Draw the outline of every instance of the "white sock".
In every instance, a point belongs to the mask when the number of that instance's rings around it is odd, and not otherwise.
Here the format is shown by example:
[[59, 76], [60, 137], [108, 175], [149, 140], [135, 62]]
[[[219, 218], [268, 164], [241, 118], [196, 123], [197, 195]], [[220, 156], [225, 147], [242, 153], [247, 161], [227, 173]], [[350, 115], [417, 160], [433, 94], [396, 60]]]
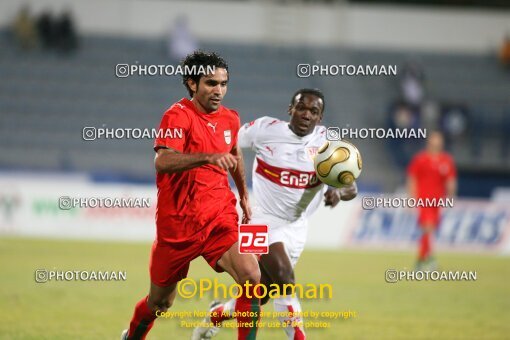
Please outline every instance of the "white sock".
[[303, 320], [301, 315], [302, 311], [301, 306], [299, 300], [296, 296], [283, 296], [278, 298], [273, 301], [275, 311], [281, 313], [288, 313], [292, 312], [298, 314], [291, 317], [279, 317], [279, 321], [282, 323], [286, 322], [287, 326], [284, 329], [288, 339], [291, 340], [302, 340], [306, 339], [304, 329]]
[[213, 312], [220, 313], [216, 316], [212, 316], [210, 317], [211, 321], [217, 323], [221, 323], [225, 320], [229, 320], [233, 318], [232, 316], [234, 311], [235, 311], [235, 305], [236, 301], [235, 299], [231, 299], [224, 303], [219, 305], [211, 310], [211, 312]]
[[235, 310], [236, 299], [231, 299], [229, 300], [223, 304], [223, 313], [225, 313], [229, 315], [233, 315], [233, 313]]

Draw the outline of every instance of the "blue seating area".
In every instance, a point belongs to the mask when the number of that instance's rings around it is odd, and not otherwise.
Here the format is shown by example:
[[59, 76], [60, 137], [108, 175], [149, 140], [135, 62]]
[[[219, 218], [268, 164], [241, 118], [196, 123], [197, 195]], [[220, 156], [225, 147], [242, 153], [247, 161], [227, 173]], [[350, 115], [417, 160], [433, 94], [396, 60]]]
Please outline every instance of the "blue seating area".
[[[169, 105], [187, 94], [179, 77], [139, 77], [119, 78], [115, 77], [115, 65], [121, 63], [176, 64], [166, 56], [163, 41], [91, 36], [82, 37], [81, 48], [74, 54], [65, 56], [43, 51], [24, 52], [15, 47], [7, 35], [3, 33], [0, 38], [0, 145], [0, 169], [30, 169], [44, 171], [87, 171], [93, 173], [117, 174], [153, 182], [152, 140], [103, 140], [88, 142], [81, 139], [84, 126], [157, 128], [162, 114]], [[469, 137], [451, 146], [459, 165], [468, 168], [478, 166], [510, 169], [508, 147], [510, 131], [510, 73], [500, 69], [493, 58], [485, 56], [399, 52], [316, 48], [286, 48], [267, 46], [216, 44], [202, 44], [203, 49], [218, 51], [229, 62], [231, 78], [225, 104], [240, 111], [243, 123], [264, 115], [286, 119], [290, 95], [300, 87], [319, 87], [325, 92], [326, 110], [323, 122], [327, 126], [386, 127], [386, 110], [396, 91], [396, 79], [389, 77], [323, 77], [297, 78], [296, 67], [299, 63], [345, 64], [402, 64], [411, 58], [420, 62], [427, 76], [427, 86], [431, 96], [438, 99], [465, 103], [472, 109], [474, 126]], [[394, 162], [384, 142], [368, 140], [355, 141], [364, 155], [364, 171], [362, 183], [366, 188], [393, 190], [402, 180], [402, 170]], [[254, 155], [247, 154], [249, 169]]]

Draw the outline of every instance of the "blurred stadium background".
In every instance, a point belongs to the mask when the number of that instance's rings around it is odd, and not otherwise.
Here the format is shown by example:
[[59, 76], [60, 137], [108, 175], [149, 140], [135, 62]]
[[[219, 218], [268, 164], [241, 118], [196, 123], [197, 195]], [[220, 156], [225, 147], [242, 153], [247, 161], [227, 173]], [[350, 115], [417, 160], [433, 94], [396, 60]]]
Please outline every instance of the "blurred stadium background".
[[[362, 210], [359, 199], [332, 210], [322, 208], [311, 220], [308, 246], [297, 269], [298, 281], [333, 283], [336, 294], [331, 301], [304, 301], [304, 310], [355, 310], [358, 318], [332, 322], [329, 329], [309, 329], [310, 339], [437, 338], [508, 338], [510, 315], [510, 265], [510, 5], [505, 1], [420, 0], [412, 1], [168, 1], [144, 0], [72, 1], [68, 0], [16, 1], [0, 0], [0, 267], [2, 274], [0, 297], [0, 339], [115, 339], [129, 320], [134, 304], [148, 289], [147, 267], [150, 241], [154, 235], [153, 209], [87, 209], [59, 210], [58, 197], [149, 197], [155, 202], [152, 140], [135, 139], [84, 141], [82, 128], [156, 128], [167, 106], [187, 95], [179, 77], [147, 76], [115, 77], [116, 64], [177, 64], [179, 55], [195, 46], [220, 53], [230, 64], [230, 83], [225, 105], [238, 110], [243, 123], [265, 115], [287, 120], [286, 112], [292, 92], [301, 87], [319, 87], [327, 97], [323, 125], [358, 128], [418, 127], [442, 129], [459, 169], [459, 196], [453, 209], [445, 212], [438, 238], [439, 262], [443, 270], [477, 270], [477, 282], [417, 282], [385, 283], [384, 272], [388, 269], [413, 269], [415, 255], [416, 217], [409, 209]], [[363, 155], [363, 172], [359, 181], [360, 195], [399, 195], [404, 191], [405, 167], [411, 155], [424, 145], [422, 140], [353, 140]], [[302, 79], [296, 75], [297, 64], [398, 65], [398, 77], [314, 76]], [[127, 282], [34, 282], [34, 271], [40, 268], [66, 270], [127, 270]], [[176, 320], [160, 320], [149, 338], [187, 338], [191, 330], [180, 327]], [[205, 309], [209, 300], [180, 300], [175, 305], [176, 310]], [[192, 265], [191, 277], [216, 277], [200, 260]], [[261, 330], [260, 339], [284, 338], [282, 330]], [[250, 184], [252, 153], [245, 152]], [[233, 330], [225, 330], [219, 338], [234, 338]]]

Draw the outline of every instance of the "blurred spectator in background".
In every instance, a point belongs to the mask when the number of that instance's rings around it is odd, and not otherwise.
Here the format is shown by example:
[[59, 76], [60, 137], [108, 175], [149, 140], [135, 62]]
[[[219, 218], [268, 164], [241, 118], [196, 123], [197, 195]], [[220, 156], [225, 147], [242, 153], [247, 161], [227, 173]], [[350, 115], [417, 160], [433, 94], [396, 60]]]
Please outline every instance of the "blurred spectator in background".
[[421, 107], [420, 119], [421, 121], [421, 127], [428, 130], [432, 130], [437, 129], [440, 123], [441, 113], [441, 106], [436, 102], [432, 100], [426, 100]]
[[37, 22], [37, 29], [40, 41], [43, 48], [48, 49], [55, 47], [56, 35], [56, 28], [55, 21], [53, 17], [49, 11], [44, 11], [40, 16]]
[[411, 106], [415, 108], [419, 108], [424, 100], [425, 92], [424, 82], [425, 78], [424, 73], [421, 68], [417, 63], [409, 62], [404, 65], [401, 76], [399, 79], [400, 95], [402, 101], [406, 104]]
[[[427, 143], [425, 150], [417, 154], [412, 160], [407, 170], [408, 177], [407, 182], [408, 190], [410, 197], [417, 199], [437, 199], [452, 198], [456, 195], [457, 189], [457, 173], [455, 164], [453, 159], [448, 153], [444, 152], [444, 143], [442, 134], [437, 130], [428, 134]], [[418, 223], [422, 233], [421, 237], [419, 240], [418, 258], [416, 270], [437, 270], [437, 263], [433, 257], [433, 236], [439, 226], [440, 220], [440, 207], [418, 207]]]
[[37, 27], [40, 40], [44, 49], [56, 49], [62, 52], [69, 52], [75, 50], [78, 46], [78, 40], [73, 20], [70, 12], [66, 10], [59, 18], [54, 18], [52, 14], [48, 11], [42, 13], [37, 22]]
[[[388, 123], [388, 127], [392, 129], [427, 129], [427, 131], [439, 130], [446, 143], [446, 148], [450, 149], [455, 143], [460, 142], [466, 137], [470, 127], [473, 125], [469, 107], [462, 103], [440, 103], [426, 97], [425, 84], [425, 75], [421, 67], [415, 62], [407, 62], [402, 68], [402, 74], [399, 80], [399, 99], [390, 106]], [[387, 142], [398, 166], [403, 170], [411, 158], [422, 146], [422, 140], [394, 139]], [[478, 137], [475, 135], [472, 140]]]
[[446, 144], [446, 149], [450, 149], [452, 145], [457, 141], [464, 137], [468, 130], [469, 125], [469, 110], [467, 105], [454, 103], [443, 103], [441, 113], [440, 123], [439, 126], [444, 135]]
[[13, 32], [18, 43], [20, 47], [27, 50], [36, 47], [38, 40], [37, 32], [33, 18], [31, 18], [28, 7], [24, 5], [19, 12], [14, 22], [13, 27]]
[[[421, 118], [422, 105], [424, 105], [425, 91], [424, 81], [425, 77], [424, 73], [420, 66], [415, 62], [407, 62], [403, 67], [398, 82], [398, 99], [391, 105], [389, 110], [388, 125], [389, 129], [416, 129], [422, 127]], [[398, 139], [391, 139], [388, 144], [398, 166], [403, 169], [408, 163], [413, 154], [422, 146], [420, 140]], [[432, 119], [437, 121], [437, 117], [426, 117]]]
[[78, 46], [78, 40], [72, 17], [70, 11], [66, 10], [59, 19], [55, 22], [56, 30], [56, 46], [60, 51], [65, 52], [69, 52], [75, 50]]
[[175, 21], [174, 25], [171, 29], [169, 36], [167, 47], [167, 50], [170, 57], [171, 58], [176, 61], [180, 61], [193, 52], [198, 49], [198, 44], [196, 38], [192, 34], [188, 24], [188, 18], [185, 16], [179, 16]]
[[502, 65], [506, 67], [510, 67], [510, 34], [507, 34], [501, 46], [499, 53], [499, 58]]
[[[406, 129], [415, 129], [420, 128], [419, 109], [402, 101], [396, 101], [390, 108], [388, 127], [393, 130], [397, 129], [401, 130]], [[390, 153], [395, 157], [395, 160], [399, 167], [404, 168], [408, 163], [411, 157], [421, 146], [420, 141], [418, 140], [414, 140], [397, 138], [388, 139], [389, 146], [391, 151]]]

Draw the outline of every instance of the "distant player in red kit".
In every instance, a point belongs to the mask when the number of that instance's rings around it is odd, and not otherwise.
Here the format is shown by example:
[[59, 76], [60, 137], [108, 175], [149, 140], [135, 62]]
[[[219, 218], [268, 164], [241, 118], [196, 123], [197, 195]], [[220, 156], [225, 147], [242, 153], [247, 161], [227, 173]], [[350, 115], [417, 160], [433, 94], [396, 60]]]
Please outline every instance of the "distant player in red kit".
[[[240, 254], [238, 250], [238, 215], [236, 209], [236, 199], [228, 184], [227, 169], [232, 176], [238, 189], [244, 224], [249, 222], [251, 215], [241, 150], [236, 143], [240, 122], [237, 112], [222, 106], [221, 102], [226, 93], [229, 76], [227, 63], [215, 53], [206, 53], [198, 51], [187, 56], [183, 62], [183, 69], [188, 68], [196, 73], [183, 76], [183, 82], [189, 92], [191, 100], [184, 98], [171, 106], [163, 116], [160, 127], [165, 134], [164, 138], [157, 138], [154, 144], [158, 194], [156, 217], [157, 236], [152, 247], [150, 263], [150, 293], [137, 303], [129, 328], [122, 333], [122, 339], [144, 339], [153, 325], [157, 312], [164, 312], [171, 306], [176, 295], [176, 284], [187, 276], [190, 262], [201, 255], [216, 272], [226, 271], [243, 287], [255, 286], [260, 281], [260, 271], [256, 257], [251, 254]], [[239, 315], [237, 322], [248, 325], [254, 317], [244, 316], [260, 312], [260, 303], [253, 291], [245, 290], [235, 308]], [[255, 339], [257, 328], [238, 327], [238, 339]], [[208, 67], [214, 67], [214, 72], [203, 74]]]
[[[411, 197], [424, 199], [452, 197], [456, 196], [457, 182], [457, 176], [455, 164], [453, 158], [447, 153], [443, 151], [444, 142], [442, 134], [436, 131], [431, 133], [427, 141], [426, 149], [415, 156], [411, 161], [407, 171], [408, 177], [408, 189]], [[419, 252], [418, 257], [417, 270], [428, 269], [432, 270], [437, 268], [437, 264], [432, 256], [432, 243], [433, 235], [439, 224], [440, 216], [440, 207], [420, 207], [418, 223], [422, 231], [422, 235], [419, 241]]]

